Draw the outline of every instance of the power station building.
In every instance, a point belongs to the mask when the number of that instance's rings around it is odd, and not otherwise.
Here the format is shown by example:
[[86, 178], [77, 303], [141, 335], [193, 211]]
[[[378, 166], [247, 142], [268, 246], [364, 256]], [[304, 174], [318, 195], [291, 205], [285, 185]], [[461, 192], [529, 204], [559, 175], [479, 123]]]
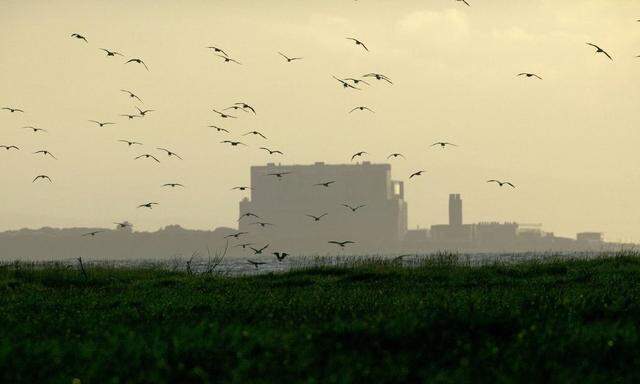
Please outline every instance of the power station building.
[[[243, 217], [239, 223], [239, 230], [249, 232], [251, 242], [270, 243], [270, 250], [279, 247], [296, 252], [313, 252], [320, 253], [335, 252], [336, 246], [327, 241], [355, 241], [346, 248], [346, 252], [362, 253], [366, 252], [379, 253], [397, 250], [407, 231], [407, 205], [404, 199], [404, 183], [391, 179], [391, 166], [387, 164], [373, 164], [369, 162], [333, 165], [319, 162], [312, 165], [284, 165], [269, 163], [265, 166], [251, 166], [251, 197], [240, 201], [240, 216], [246, 213], [253, 213], [261, 218]], [[319, 217], [327, 214], [316, 221], [312, 216]]]

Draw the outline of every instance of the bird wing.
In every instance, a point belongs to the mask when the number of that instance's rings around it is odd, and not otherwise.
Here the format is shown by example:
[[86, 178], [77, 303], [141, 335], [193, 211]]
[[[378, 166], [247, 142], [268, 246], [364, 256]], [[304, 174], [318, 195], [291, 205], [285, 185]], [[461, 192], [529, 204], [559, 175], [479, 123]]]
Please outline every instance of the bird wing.
[[515, 188], [515, 184], [514, 186], [511, 182], [508, 182], [504, 183], [512, 187], [513, 188]]
[[603, 50], [602, 52], [611, 60], [613, 60], [613, 59], [607, 52]]
[[280, 52], [277, 53], [286, 59], [286, 60], [290, 60], [289, 57], [288, 57], [284, 54]]

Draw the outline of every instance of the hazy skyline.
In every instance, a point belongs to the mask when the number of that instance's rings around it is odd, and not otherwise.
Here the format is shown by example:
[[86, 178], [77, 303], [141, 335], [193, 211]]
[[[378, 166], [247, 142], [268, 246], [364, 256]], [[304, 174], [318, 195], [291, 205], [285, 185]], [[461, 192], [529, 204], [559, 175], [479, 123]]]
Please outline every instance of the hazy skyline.
[[[460, 193], [464, 199], [464, 222], [500, 221], [543, 222], [545, 229], [564, 236], [587, 230], [604, 231], [608, 240], [639, 241], [640, 211], [636, 203], [640, 182], [638, 164], [640, 81], [640, 6], [630, 1], [471, 1], [471, 8], [457, 1], [363, 1], [283, 2], [274, 3], [185, 1], [85, 2], [3, 1], [0, 7], [3, 36], [0, 46], [0, 105], [25, 109], [24, 115], [0, 110], [0, 144], [20, 146], [21, 151], [0, 151], [0, 173], [3, 179], [0, 230], [28, 227], [107, 227], [114, 221], [129, 220], [138, 229], [154, 229], [171, 224], [197, 229], [236, 225], [239, 201], [249, 193], [230, 190], [233, 186], [249, 184], [250, 166], [273, 162], [286, 164], [347, 163], [353, 153], [364, 150], [372, 154], [362, 160], [391, 164], [393, 179], [404, 180], [410, 227], [446, 223], [448, 193]], [[331, 76], [356, 77], [371, 72], [387, 74], [395, 84], [376, 82], [360, 91], [343, 90]], [[222, 119], [213, 112], [241, 101], [254, 105], [258, 115], [243, 114], [240, 119]], [[115, 49], [129, 58], [142, 58], [151, 70], [104, 54], [99, 48]], [[225, 63], [204, 47], [217, 45], [243, 64]], [[156, 110], [143, 119], [129, 120], [118, 115], [137, 112], [135, 106]], [[233, 148], [218, 142], [230, 138], [246, 141], [250, 148]], [[489, 179], [510, 180], [518, 187], [514, 190], [485, 183]], [[154, 153], [162, 162], [158, 164], [133, 159], [142, 153]], [[613, 63], [584, 43], [596, 43], [613, 55]], [[155, 147], [166, 147], [184, 157], [183, 161], [168, 158]], [[135, 103], [119, 90], [132, 89], [145, 103]], [[49, 174], [55, 183], [31, 183], [35, 175]], [[140, 148], [129, 148], [117, 139], [132, 139], [146, 144]], [[376, 113], [347, 113], [360, 104], [371, 107]], [[20, 128], [31, 124], [50, 132], [36, 135]], [[42, 148], [51, 151], [58, 160], [31, 155]], [[367, 44], [369, 53], [344, 38], [354, 36]], [[516, 77], [519, 72], [537, 72], [544, 80]], [[435, 141], [452, 141], [460, 147], [429, 147]], [[152, 210], [136, 209], [137, 205], [151, 201], [161, 202]], [[257, 149], [262, 145], [285, 152], [282, 157]], [[184, 183], [185, 189], [162, 189], [162, 183]], [[87, 120], [112, 121], [118, 124], [100, 128]], [[277, 51], [305, 59], [286, 63]], [[403, 152], [408, 159], [386, 160], [391, 152]], [[255, 129], [265, 134], [268, 140], [242, 134]], [[210, 124], [228, 128], [232, 134], [215, 133]], [[409, 180], [412, 171], [427, 169], [423, 176]], [[73, 32], [83, 34], [89, 43], [69, 37]]]

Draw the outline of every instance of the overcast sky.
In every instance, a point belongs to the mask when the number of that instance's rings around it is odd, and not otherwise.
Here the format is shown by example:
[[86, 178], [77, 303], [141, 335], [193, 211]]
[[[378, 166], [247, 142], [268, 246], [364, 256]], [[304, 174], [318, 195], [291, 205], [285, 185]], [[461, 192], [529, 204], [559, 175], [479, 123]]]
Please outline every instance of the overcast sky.
[[[246, 192], [230, 191], [231, 187], [249, 183], [249, 167], [275, 160], [285, 163], [348, 162], [352, 153], [366, 149], [372, 162], [386, 162], [387, 154], [401, 151], [408, 159], [391, 161], [393, 178], [406, 181], [410, 227], [447, 223], [448, 193], [462, 193], [465, 222], [490, 221], [540, 222], [556, 234], [573, 236], [583, 230], [604, 231], [608, 240], [640, 241], [640, 57], [640, 3], [636, 1], [570, 1], [470, 0], [471, 8], [452, 0], [412, 1], [334, 0], [312, 1], [4, 1], [0, 2], [0, 105], [24, 108], [25, 114], [0, 111], [0, 144], [21, 146], [19, 153], [0, 150], [0, 229], [81, 226], [111, 226], [112, 221], [129, 220], [139, 229], [153, 230], [169, 224], [201, 229], [236, 225], [238, 202]], [[356, 77], [369, 72], [381, 72], [395, 81], [393, 85], [375, 81], [362, 91], [343, 90], [331, 76]], [[236, 112], [242, 118], [221, 120], [211, 109], [225, 107], [242, 100], [256, 107], [257, 116]], [[250, 148], [232, 148], [218, 142], [257, 129], [269, 138], [243, 137]], [[99, 48], [108, 48], [145, 61], [151, 71], [118, 57], [108, 59]], [[203, 47], [216, 44], [243, 64], [224, 63]], [[135, 112], [135, 106], [156, 110], [143, 119], [128, 120], [118, 115]], [[493, 178], [509, 180], [518, 186], [514, 191], [484, 182]], [[161, 165], [132, 158], [144, 152], [158, 155]], [[168, 147], [182, 156], [184, 161], [169, 159], [155, 147]], [[428, 147], [441, 140], [457, 143], [460, 147], [443, 150]], [[263, 145], [284, 151], [286, 156], [274, 157], [256, 148]], [[29, 124], [50, 130], [39, 136], [19, 128]], [[168, 190], [158, 187], [170, 181], [186, 184], [185, 190]], [[584, 43], [596, 43], [613, 55], [613, 62]], [[51, 176], [55, 183], [31, 183], [33, 177], [43, 173]], [[376, 113], [346, 113], [359, 104], [371, 107]], [[136, 104], [119, 89], [131, 89], [145, 102]], [[49, 149], [59, 160], [32, 155], [38, 149]], [[151, 211], [135, 208], [148, 200], [162, 203]], [[128, 148], [117, 139], [143, 141], [144, 147]], [[352, 36], [366, 42], [369, 53], [344, 38]], [[233, 131], [226, 136], [206, 127], [213, 123]], [[519, 72], [536, 72], [545, 80], [515, 77]], [[286, 64], [277, 51], [305, 59]], [[88, 119], [117, 122], [100, 129]], [[409, 173], [426, 168], [424, 176], [408, 180]], [[85, 35], [89, 43], [70, 38], [71, 32]]]

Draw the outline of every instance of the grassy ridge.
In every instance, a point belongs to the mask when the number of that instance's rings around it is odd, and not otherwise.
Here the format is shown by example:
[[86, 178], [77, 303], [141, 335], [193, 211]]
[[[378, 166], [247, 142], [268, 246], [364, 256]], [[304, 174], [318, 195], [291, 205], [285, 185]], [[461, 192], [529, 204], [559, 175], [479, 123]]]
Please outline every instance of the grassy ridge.
[[322, 267], [277, 274], [235, 278], [196, 275], [152, 269], [126, 269], [88, 268], [88, 279], [72, 268], [0, 267], [0, 383], [69, 383], [76, 377], [87, 383], [298, 382], [513, 382], [517, 381], [590, 382], [615, 381], [640, 382], [640, 342], [638, 330], [640, 315], [640, 259], [632, 256], [584, 261], [549, 262], [473, 268], [433, 262], [409, 269], [381, 261], [348, 267]]

